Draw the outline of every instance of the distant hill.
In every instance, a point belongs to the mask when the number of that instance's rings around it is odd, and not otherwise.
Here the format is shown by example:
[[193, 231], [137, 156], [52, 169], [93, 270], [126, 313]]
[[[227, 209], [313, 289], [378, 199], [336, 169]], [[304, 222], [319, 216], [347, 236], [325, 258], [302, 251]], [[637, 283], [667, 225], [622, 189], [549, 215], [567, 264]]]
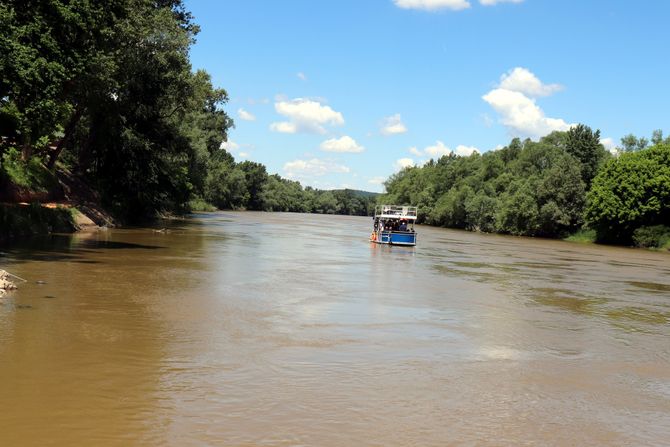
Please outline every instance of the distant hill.
[[336, 189], [332, 190], [333, 192], [340, 191], [351, 193], [352, 195], [356, 197], [366, 198], [375, 198], [381, 194], [379, 193], [366, 191], [350, 189], [346, 188], [347, 189]]

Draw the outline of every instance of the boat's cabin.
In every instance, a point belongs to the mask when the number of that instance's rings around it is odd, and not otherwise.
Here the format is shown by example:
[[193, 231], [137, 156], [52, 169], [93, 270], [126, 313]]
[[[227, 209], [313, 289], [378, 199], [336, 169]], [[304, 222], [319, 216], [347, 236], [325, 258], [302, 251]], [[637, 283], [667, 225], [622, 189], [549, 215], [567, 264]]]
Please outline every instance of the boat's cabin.
[[417, 207], [413, 206], [382, 205], [377, 205], [375, 208], [375, 213], [374, 217], [384, 218], [399, 219], [403, 219], [415, 221], [417, 218]]
[[410, 232], [414, 233], [414, 224], [417, 218], [417, 207], [409, 206], [383, 205], [379, 205], [375, 207], [374, 222], [374, 231]]

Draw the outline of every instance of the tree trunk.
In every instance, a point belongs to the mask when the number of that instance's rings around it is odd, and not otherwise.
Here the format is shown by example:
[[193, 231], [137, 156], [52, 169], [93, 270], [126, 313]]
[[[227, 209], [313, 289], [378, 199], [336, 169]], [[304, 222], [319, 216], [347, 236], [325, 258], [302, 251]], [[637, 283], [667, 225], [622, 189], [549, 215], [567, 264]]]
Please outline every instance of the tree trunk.
[[21, 147], [21, 157], [22, 161], [26, 162], [31, 158], [32, 154], [32, 148], [31, 139], [29, 136], [25, 138]]
[[77, 124], [81, 118], [83, 114], [85, 108], [82, 106], [78, 106], [65, 128], [63, 137], [58, 143], [54, 151], [50, 153], [49, 160], [46, 167], [50, 170], [54, 168], [55, 164], [66, 144], [70, 139], [73, 132]]

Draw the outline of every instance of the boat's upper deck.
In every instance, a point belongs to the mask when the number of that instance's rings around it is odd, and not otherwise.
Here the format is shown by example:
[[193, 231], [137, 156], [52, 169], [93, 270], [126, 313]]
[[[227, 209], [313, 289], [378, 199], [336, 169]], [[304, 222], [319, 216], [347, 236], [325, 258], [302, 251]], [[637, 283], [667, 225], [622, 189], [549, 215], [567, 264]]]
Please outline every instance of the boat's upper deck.
[[376, 205], [374, 218], [391, 219], [396, 219], [417, 220], [417, 207], [411, 206], [383, 205]]

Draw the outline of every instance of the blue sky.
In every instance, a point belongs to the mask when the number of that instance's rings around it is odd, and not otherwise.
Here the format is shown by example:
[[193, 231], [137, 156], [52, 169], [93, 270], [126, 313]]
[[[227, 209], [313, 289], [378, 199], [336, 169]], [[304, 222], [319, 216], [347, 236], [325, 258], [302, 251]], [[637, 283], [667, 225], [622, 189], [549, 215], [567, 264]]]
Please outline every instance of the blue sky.
[[227, 89], [231, 100], [225, 108], [235, 122], [227, 147], [239, 161], [247, 159], [264, 163], [269, 171], [321, 189], [348, 187], [372, 191], [383, 191], [382, 181], [403, 166], [420, 163], [452, 151], [462, 154], [492, 150], [508, 143], [513, 136], [537, 138], [555, 129], [567, 129], [571, 124], [583, 123], [600, 130], [605, 145], [612, 148], [627, 133], [649, 137], [655, 128], [670, 132], [670, 95], [668, 50], [670, 43], [667, 19], [670, 14], [670, 0], [580, 0], [186, 0], [186, 5], [202, 28], [191, 54], [193, 67], [208, 70], [216, 86]]

